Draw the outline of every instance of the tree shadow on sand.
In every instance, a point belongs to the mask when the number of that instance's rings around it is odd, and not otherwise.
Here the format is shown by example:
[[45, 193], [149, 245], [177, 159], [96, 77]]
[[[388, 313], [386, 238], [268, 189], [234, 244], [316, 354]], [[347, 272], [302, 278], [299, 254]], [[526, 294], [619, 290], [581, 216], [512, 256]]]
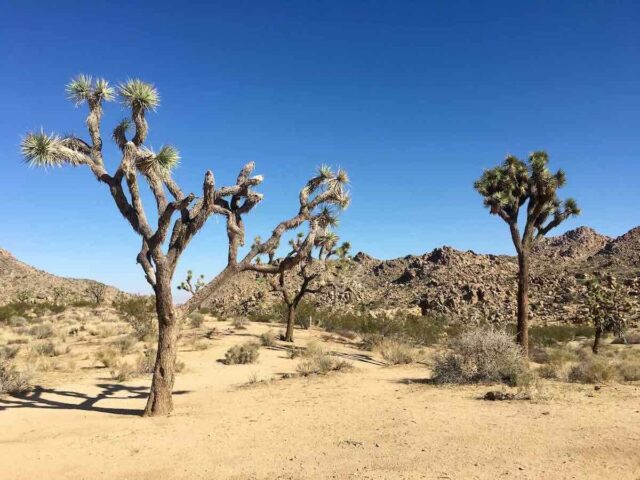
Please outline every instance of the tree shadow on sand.
[[[0, 398], [0, 411], [17, 408], [31, 408], [65, 410], [78, 410], [120, 415], [141, 416], [143, 409], [103, 407], [95, 405], [102, 400], [119, 400], [146, 399], [149, 393], [149, 387], [138, 387], [115, 384], [97, 384], [101, 391], [96, 396], [78, 392], [59, 390], [37, 386], [30, 391], [22, 394], [16, 394], [10, 397]], [[56, 400], [43, 396], [63, 397], [72, 401]], [[189, 391], [174, 391], [173, 395], [180, 395]], [[71, 399], [79, 401], [79, 403], [74, 403]], [[119, 396], [124, 393], [124, 396]]]

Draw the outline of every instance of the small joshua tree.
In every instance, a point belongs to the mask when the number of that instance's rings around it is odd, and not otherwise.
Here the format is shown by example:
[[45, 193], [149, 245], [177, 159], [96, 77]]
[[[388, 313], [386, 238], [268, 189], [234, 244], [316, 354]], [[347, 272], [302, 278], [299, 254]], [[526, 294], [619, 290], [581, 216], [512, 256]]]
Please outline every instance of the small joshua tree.
[[[318, 223], [319, 233], [316, 238], [314, 246], [318, 251], [318, 258], [313, 258], [313, 249], [309, 250], [297, 267], [289, 271], [283, 271], [271, 279], [272, 290], [280, 293], [286, 308], [286, 329], [283, 340], [292, 343], [297, 309], [305, 295], [309, 293], [320, 293], [326, 285], [319, 282], [320, 276], [327, 266], [327, 262], [331, 256], [336, 255], [341, 259], [345, 257], [351, 245], [346, 242], [336, 248], [339, 237], [329, 229], [338, 225], [334, 212], [327, 208], [318, 216]], [[299, 255], [303, 245], [302, 234], [298, 234], [296, 238], [290, 241], [291, 250], [285, 259], [290, 256]], [[272, 258], [271, 263], [281, 262]]]
[[[172, 391], [174, 385], [178, 329], [178, 314], [198, 307], [204, 298], [226, 283], [233, 275], [250, 267], [252, 261], [257, 255], [270, 251], [285, 231], [312, 219], [314, 210], [326, 203], [341, 203], [348, 201], [344, 191], [337, 187], [334, 174], [312, 178], [300, 194], [301, 207], [298, 215], [278, 225], [269, 240], [255, 244], [241, 263], [236, 260], [238, 248], [244, 244], [244, 230], [243, 215], [251, 211], [264, 197], [251, 189], [262, 182], [262, 176], [251, 176], [254, 166], [253, 161], [242, 168], [234, 186], [216, 187], [213, 172], [207, 171], [204, 177], [202, 196], [186, 195], [171, 176], [180, 159], [177, 148], [164, 145], [157, 153], [145, 146], [148, 130], [147, 113], [159, 107], [160, 97], [154, 85], [136, 79], [122, 83], [117, 88], [120, 100], [131, 113], [113, 129], [113, 139], [122, 154], [114, 173], [110, 175], [104, 160], [101, 124], [104, 103], [115, 99], [116, 91], [106, 80], [80, 75], [67, 86], [68, 97], [77, 105], [87, 104], [88, 110], [86, 120], [90, 141], [83, 140], [73, 135], [60, 136], [41, 132], [29, 133], [22, 141], [22, 153], [28, 165], [46, 167], [67, 165], [88, 167], [98, 181], [106, 186], [117, 208], [141, 239], [141, 248], [136, 258], [155, 294], [155, 305], [158, 321], [158, 345], [151, 388], [144, 415], [153, 416], [169, 414], [173, 408]], [[201, 290], [178, 313], [174, 307], [171, 285], [177, 263], [188, 244], [214, 213], [226, 217], [229, 246], [228, 265], [215, 280]], [[140, 178], [148, 185], [155, 200], [157, 224], [154, 228], [148, 220], [140, 192]], [[293, 258], [280, 269], [293, 268], [300, 260]], [[315, 237], [315, 229], [311, 228], [309, 237], [312, 243]]]
[[626, 329], [627, 323], [626, 315], [630, 308], [628, 296], [624, 290], [617, 282], [614, 276], [609, 275], [602, 279], [596, 276], [588, 279], [586, 283], [586, 294], [587, 316], [594, 325], [595, 333], [594, 342], [592, 348], [594, 354], [598, 354], [601, 337], [604, 333], [610, 332], [619, 337], [623, 336]]
[[59, 286], [53, 288], [52, 292], [55, 306], [56, 305], [64, 305], [65, 301], [65, 299], [69, 296], [70, 292], [67, 288]]
[[86, 288], [86, 292], [96, 305], [100, 305], [104, 302], [107, 290], [106, 285], [98, 283], [92, 283]]
[[[502, 165], [485, 171], [479, 180], [475, 182], [474, 187], [484, 198], [484, 203], [491, 213], [500, 217], [508, 224], [518, 258], [518, 287], [517, 342], [521, 345], [526, 358], [528, 351], [528, 323], [529, 311], [530, 255], [535, 242], [570, 217], [581, 213], [574, 199], [568, 199], [563, 203], [558, 199], [557, 192], [566, 182], [565, 173], [560, 169], [553, 175], [548, 168], [548, 156], [546, 152], [540, 151], [530, 154], [528, 164], [512, 155], [508, 155]], [[518, 223], [519, 213], [526, 203], [526, 212], [524, 230], [521, 235]]]
[[204, 278], [205, 278], [203, 274], [200, 275], [194, 283], [193, 280], [193, 271], [188, 269], [187, 277], [177, 288], [184, 291], [191, 293], [191, 295], [195, 295], [200, 289], [206, 285]]

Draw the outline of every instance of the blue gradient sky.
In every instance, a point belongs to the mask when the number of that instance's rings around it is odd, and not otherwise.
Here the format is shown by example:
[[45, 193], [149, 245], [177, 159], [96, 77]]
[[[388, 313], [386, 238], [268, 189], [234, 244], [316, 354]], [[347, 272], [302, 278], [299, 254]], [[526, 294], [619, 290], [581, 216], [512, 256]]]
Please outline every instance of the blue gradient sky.
[[[294, 212], [299, 188], [316, 166], [325, 163], [346, 167], [352, 178], [353, 204], [343, 217], [340, 232], [357, 249], [384, 258], [424, 252], [443, 244], [481, 252], [510, 253], [513, 249], [505, 224], [485, 211], [472, 183], [484, 169], [500, 162], [508, 151], [523, 157], [535, 148], [548, 150], [553, 168], [564, 167], [570, 180], [562, 195], [578, 199], [584, 215], [568, 222], [556, 233], [585, 223], [608, 235], [618, 235], [639, 224], [640, 132], [638, 119], [640, 108], [640, 3], [604, 1], [567, 2], [356, 2], [182, 2], [179, 10], [174, 2], [70, 2], [0, 1], [0, 33], [0, 204], [4, 205], [0, 244], [26, 262], [60, 275], [95, 278], [134, 292], [148, 290], [135, 258], [140, 242], [117, 212], [104, 186], [97, 183], [86, 169], [29, 170], [18, 155], [20, 137], [31, 128], [83, 134], [84, 113], [65, 100], [64, 85], [76, 72], [100, 75], [116, 83], [132, 76], [155, 82], [162, 96], [162, 106], [150, 118], [150, 145], [177, 144], [184, 157], [176, 176], [186, 189], [199, 190], [205, 169], [212, 168], [219, 183], [231, 183], [243, 163], [252, 159], [266, 179], [261, 190], [267, 198], [247, 220], [249, 238], [266, 234], [277, 221]], [[226, 246], [221, 220], [212, 219], [182, 258], [178, 278], [190, 267], [210, 278], [224, 266]], [[104, 122], [106, 132], [124, 114], [120, 106], [111, 103]], [[111, 167], [118, 161], [109, 145]]]

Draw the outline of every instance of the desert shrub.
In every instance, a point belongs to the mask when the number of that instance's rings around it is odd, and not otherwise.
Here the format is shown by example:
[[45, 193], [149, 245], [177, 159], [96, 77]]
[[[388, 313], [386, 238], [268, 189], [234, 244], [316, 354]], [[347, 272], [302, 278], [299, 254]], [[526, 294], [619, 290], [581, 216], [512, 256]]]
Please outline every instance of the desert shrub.
[[9, 339], [7, 343], [9, 344], [7, 345], [24, 345], [29, 343], [29, 339], [25, 337], [19, 337], [17, 338]]
[[232, 324], [233, 328], [239, 330], [241, 330], [246, 329], [247, 323], [248, 325], [248, 320], [246, 317], [238, 316], [233, 319]]
[[[593, 328], [588, 325], [551, 325], [547, 326], [539, 325], [534, 325], [529, 328], [529, 347], [548, 347], [573, 341], [580, 337], [592, 338], [594, 334]], [[514, 335], [516, 331], [516, 325], [509, 325], [508, 331]]]
[[543, 364], [537, 371], [538, 375], [542, 378], [547, 379], [556, 379], [559, 377], [558, 366], [551, 364]]
[[117, 361], [110, 370], [111, 376], [115, 381], [122, 382], [126, 381], [137, 375], [136, 369], [133, 365], [126, 361]]
[[157, 334], [157, 322], [155, 314], [155, 307], [153, 301], [153, 297], [137, 295], [139, 296], [120, 296], [114, 300], [113, 305], [117, 311], [132, 328], [136, 337], [140, 340], [149, 340], [155, 338]]
[[200, 328], [203, 324], [205, 320], [205, 316], [201, 313], [197, 312], [193, 312], [189, 317], [190, 324], [192, 328]]
[[303, 358], [297, 366], [296, 369], [301, 376], [318, 375], [323, 375], [333, 371], [343, 371], [353, 368], [352, 364], [344, 360], [335, 357], [327, 353], [323, 353]]
[[640, 358], [628, 358], [623, 360], [618, 364], [617, 368], [620, 375], [623, 380], [628, 381], [640, 381]]
[[19, 371], [9, 360], [4, 359], [0, 359], [0, 395], [7, 395], [5, 394], [13, 395], [27, 392], [31, 387], [31, 381], [30, 377], [27, 373]]
[[570, 382], [585, 383], [599, 383], [611, 381], [617, 379], [618, 373], [614, 365], [609, 359], [596, 355], [584, 355], [579, 362], [570, 369], [568, 373], [568, 379]]
[[59, 356], [70, 352], [70, 347], [68, 346], [56, 344], [50, 340], [45, 342], [39, 343], [32, 347], [35, 352], [39, 355], [43, 356], [52, 357]]
[[136, 362], [136, 372], [140, 374], [152, 374], [154, 370], [157, 353], [157, 350], [154, 348], [145, 347], [145, 349], [142, 353], [138, 355]]
[[8, 345], [0, 347], [0, 361], [7, 360], [11, 360], [15, 358], [19, 352], [21, 346], [15, 345]]
[[11, 318], [16, 317], [23, 317], [29, 311], [30, 307], [28, 304], [24, 303], [17, 302], [13, 302], [0, 307], [0, 322], [8, 322]]
[[95, 306], [95, 303], [85, 299], [80, 299], [82, 300], [76, 300], [71, 303], [71, 306], [78, 308], [84, 308], [88, 307]]
[[51, 324], [45, 323], [46, 324], [36, 325], [32, 326], [29, 330], [29, 334], [37, 339], [45, 339], [53, 337], [56, 334]]
[[384, 360], [393, 365], [409, 364], [416, 361], [416, 351], [410, 346], [400, 341], [392, 339], [383, 339], [376, 348], [380, 353]]
[[278, 312], [268, 311], [261, 312], [253, 312], [248, 315], [249, 320], [253, 322], [264, 323], [270, 323], [274, 321], [282, 321], [283, 317]]
[[634, 334], [625, 335], [617, 337], [610, 343], [614, 344], [627, 344], [629, 345], [640, 344], [640, 333], [632, 333]]
[[437, 343], [446, 337], [453, 337], [459, 334], [460, 327], [454, 323], [449, 323], [445, 317], [439, 316], [426, 316], [420, 317], [411, 315], [392, 317], [375, 317], [366, 314], [344, 313], [330, 313], [325, 311], [317, 310], [313, 315], [319, 325], [326, 330], [332, 332], [352, 331], [360, 334], [363, 338], [369, 336], [375, 336], [398, 339], [413, 344], [425, 346]]
[[260, 342], [262, 346], [270, 347], [275, 345], [277, 337], [276, 333], [271, 330], [268, 330], [268, 331], [261, 334], [259, 338]]
[[29, 322], [28, 322], [27, 318], [15, 316], [17, 317], [11, 317], [7, 322], [10, 327], [23, 327], [27, 326]]
[[119, 350], [121, 354], [126, 354], [130, 353], [134, 349], [137, 344], [138, 340], [134, 337], [130, 335], [125, 335], [114, 342], [114, 346]]
[[95, 356], [96, 361], [101, 363], [107, 368], [111, 368], [115, 367], [118, 362], [120, 355], [113, 347], [107, 346], [108, 347], [103, 347], [96, 351]]
[[450, 351], [436, 357], [433, 366], [433, 380], [437, 383], [456, 383], [503, 382], [511, 385], [515, 385], [517, 378], [526, 368], [520, 347], [515, 344], [511, 335], [504, 331], [483, 327], [469, 330], [461, 334], [450, 342]]
[[238, 364], [247, 364], [254, 363], [257, 361], [259, 354], [259, 344], [255, 342], [247, 342], [245, 344], [235, 345], [226, 351], [223, 363], [227, 365]]

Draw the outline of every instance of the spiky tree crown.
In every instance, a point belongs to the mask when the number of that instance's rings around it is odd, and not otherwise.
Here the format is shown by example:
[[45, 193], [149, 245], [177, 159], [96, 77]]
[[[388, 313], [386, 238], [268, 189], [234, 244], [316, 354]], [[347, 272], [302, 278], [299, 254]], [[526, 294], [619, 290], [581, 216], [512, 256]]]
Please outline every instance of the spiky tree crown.
[[485, 171], [479, 180], [474, 183], [474, 187], [484, 198], [484, 203], [491, 213], [498, 215], [508, 223], [517, 224], [520, 208], [527, 202], [528, 224], [541, 236], [571, 216], [578, 215], [580, 211], [575, 200], [571, 199], [561, 202], [557, 195], [557, 190], [566, 184], [566, 174], [560, 169], [553, 175], [548, 168], [549, 157], [546, 152], [540, 151], [530, 154], [527, 164], [513, 155], [508, 155], [502, 165]]
[[112, 101], [114, 98], [114, 90], [105, 79], [101, 78], [94, 79], [88, 75], [81, 74], [72, 79], [66, 87], [68, 97], [76, 106], [86, 102], [91, 102]]
[[120, 97], [122, 103], [132, 108], [139, 108], [143, 110], [154, 110], [160, 105], [160, 97], [158, 92], [154, 85], [138, 79], [131, 79], [117, 86]]

